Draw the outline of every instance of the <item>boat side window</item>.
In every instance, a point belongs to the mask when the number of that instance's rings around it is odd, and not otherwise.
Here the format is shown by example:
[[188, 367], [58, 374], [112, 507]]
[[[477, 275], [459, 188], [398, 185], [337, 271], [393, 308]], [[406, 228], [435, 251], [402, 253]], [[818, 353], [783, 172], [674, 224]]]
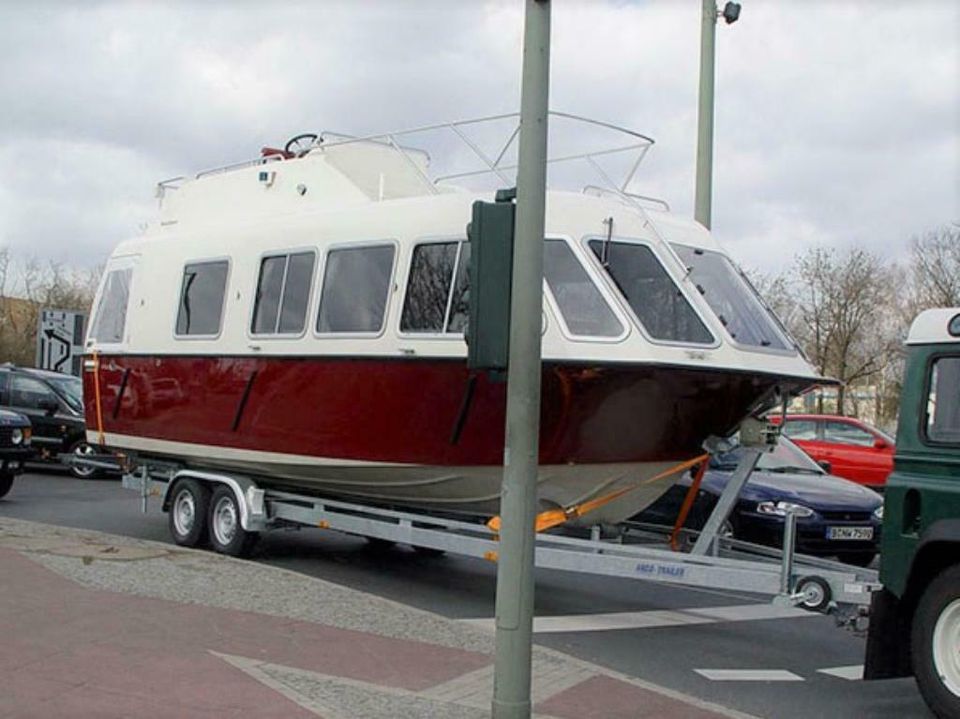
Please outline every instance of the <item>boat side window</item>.
[[304, 330], [316, 256], [313, 251], [269, 256], [261, 261], [251, 332], [255, 334], [298, 334]]
[[934, 442], [960, 445], [960, 356], [938, 357], [933, 363], [930, 370], [929, 391], [927, 398], [924, 427], [927, 440]]
[[218, 334], [220, 330], [229, 265], [228, 260], [188, 263], [184, 269], [176, 328], [176, 334], [180, 336], [213, 336]]
[[316, 326], [317, 333], [378, 333], [382, 330], [391, 282], [395, 251], [393, 244], [334, 248], [328, 252], [324, 272], [323, 284]]
[[589, 247], [601, 262], [628, 303], [642, 326], [654, 340], [695, 344], [714, 344], [715, 339], [694, 310], [692, 306], [649, 247], [642, 244], [594, 239], [589, 241]]
[[775, 320], [759, 299], [754, 289], [745, 281], [740, 272], [726, 256], [721, 253], [677, 244], [673, 246], [677, 254], [688, 268], [692, 279], [710, 307], [736, 343], [748, 346], [782, 350], [791, 349]]
[[560, 310], [563, 320], [571, 334], [581, 336], [616, 337], [622, 334], [624, 329], [596, 286], [567, 243], [559, 239], [546, 239], [544, 247], [543, 269], [546, 282]]
[[94, 339], [102, 343], [119, 343], [123, 341], [132, 272], [132, 268], [125, 268], [109, 271], [105, 279], [104, 286], [97, 305], [96, 314], [89, 333], [89, 339]]
[[462, 240], [438, 243], [420, 244], [414, 248], [400, 328], [403, 333], [463, 333], [469, 316], [469, 271], [470, 245]]

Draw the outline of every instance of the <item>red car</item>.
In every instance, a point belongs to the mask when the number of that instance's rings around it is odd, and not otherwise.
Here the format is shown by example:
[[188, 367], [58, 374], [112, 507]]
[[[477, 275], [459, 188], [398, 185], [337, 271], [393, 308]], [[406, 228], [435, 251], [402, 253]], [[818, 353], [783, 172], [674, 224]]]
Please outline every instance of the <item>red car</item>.
[[[785, 419], [783, 434], [792, 440], [818, 462], [828, 462], [831, 473], [873, 488], [882, 488], [893, 467], [895, 440], [880, 430], [855, 418], [830, 415], [788, 414]], [[773, 420], [779, 424], [780, 417]]]

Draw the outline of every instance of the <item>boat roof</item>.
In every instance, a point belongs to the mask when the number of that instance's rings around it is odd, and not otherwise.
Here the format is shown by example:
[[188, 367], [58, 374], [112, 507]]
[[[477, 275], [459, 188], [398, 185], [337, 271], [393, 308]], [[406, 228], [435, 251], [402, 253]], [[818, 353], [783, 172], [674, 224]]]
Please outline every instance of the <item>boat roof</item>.
[[920, 313], [913, 322], [906, 341], [907, 345], [950, 343], [960, 343], [960, 306], [952, 308], [944, 308], [930, 309]]

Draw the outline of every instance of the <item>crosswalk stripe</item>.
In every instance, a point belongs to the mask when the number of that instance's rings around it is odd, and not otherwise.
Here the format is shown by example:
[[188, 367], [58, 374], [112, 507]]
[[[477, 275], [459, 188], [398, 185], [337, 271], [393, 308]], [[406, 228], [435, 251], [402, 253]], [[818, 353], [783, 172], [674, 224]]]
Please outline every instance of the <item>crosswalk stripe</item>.
[[850, 665], [816, 670], [820, 673], [851, 681], [860, 680], [863, 678], [864, 665], [861, 664], [857, 665]]
[[737, 669], [694, 669], [695, 672], [712, 681], [733, 681], [772, 682], [776, 681], [783, 682], [800, 682], [804, 681], [803, 677], [786, 670]]
[[[684, 609], [680, 610], [659, 610], [581, 615], [544, 616], [534, 618], [533, 633], [561, 633], [639, 629], [708, 624], [720, 622], [751, 621], [774, 619], [786, 619], [821, 616], [814, 613], [799, 609], [771, 604], [749, 604], [741, 605]], [[491, 630], [495, 629], [495, 619], [461, 619], [460, 623]]]

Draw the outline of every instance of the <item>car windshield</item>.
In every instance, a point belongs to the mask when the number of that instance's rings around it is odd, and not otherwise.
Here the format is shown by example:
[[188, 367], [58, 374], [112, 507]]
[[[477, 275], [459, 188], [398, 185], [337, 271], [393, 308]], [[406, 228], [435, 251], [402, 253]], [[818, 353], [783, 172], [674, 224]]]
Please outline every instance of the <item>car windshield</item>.
[[[824, 470], [802, 450], [787, 438], [781, 437], [773, 450], [762, 454], [757, 465], [757, 469], [772, 472], [793, 472], [819, 474], [824, 474]], [[738, 465], [743, 455], [743, 448], [737, 447], [731, 451], [711, 457], [710, 466], [715, 469], [731, 471]]]
[[785, 335], [779, 328], [777, 321], [759, 299], [755, 291], [745, 280], [729, 259], [721, 253], [682, 245], [672, 245], [685, 265], [689, 268], [690, 276], [710, 307], [724, 326], [732, 339], [742, 345], [782, 350], [792, 349]]
[[79, 412], [83, 412], [82, 385], [82, 381], [78, 378], [73, 376], [65, 375], [61, 377], [45, 377], [47, 381], [69, 405], [73, 409]]

